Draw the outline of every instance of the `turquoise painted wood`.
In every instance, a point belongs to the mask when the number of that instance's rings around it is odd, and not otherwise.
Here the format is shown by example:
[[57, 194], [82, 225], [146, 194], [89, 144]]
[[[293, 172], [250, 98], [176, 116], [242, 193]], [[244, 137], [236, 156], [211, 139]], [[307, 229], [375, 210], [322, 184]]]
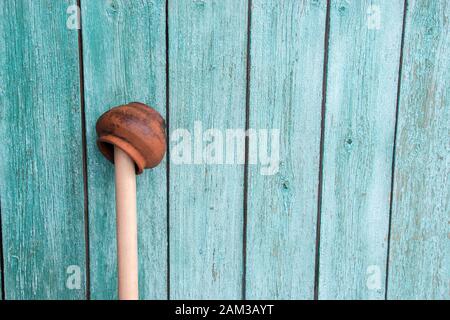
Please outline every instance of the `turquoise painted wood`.
[[449, 140], [450, 126], [450, 81], [449, 77], [450, 63], [450, 4], [446, 1], [408, 1], [405, 30], [403, 63], [398, 121], [391, 234], [388, 287], [388, 299], [450, 299], [449, 285], [450, 273], [450, 206], [449, 176], [450, 150]]
[[[4, 270], [3, 264], [3, 253], [0, 257], [0, 259], [2, 259], [0, 262], [0, 284], [4, 283], [3, 282], [3, 268]], [[3, 288], [0, 288], [0, 300], [4, 300], [3, 292]], [[3, 245], [2, 244], [2, 239], [0, 239], [0, 252], [2, 252]], [[0, 219], [1, 217], [1, 206], [0, 208]], [[1, 225], [0, 227], [1, 229]]]
[[312, 299], [314, 295], [317, 201], [319, 172], [324, 43], [327, 1], [277, 1], [253, 0], [251, 19], [250, 125], [252, 129], [280, 129], [280, 165], [278, 173], [273, 175], [261, 175], [261, 163], [249, 166], [248, 203], [246, 297], [250, 299]]
[[[450, 5], [447, 1], [393, 0], [139, 0], [80, 0], [83, 20], [82, 33], [72, 27], [75, 0], [0, 1], [0, 157], [0, 206], [3, 261], [0, 279], [5, 281], [5, 299], [115, 299], [117, 289], [114, 182], [114, 168], [96, 150], [95, 120], [110, 107], [133, 101], [147, 102], [167, 117], [170, 133], [170, 160], [138, 177], [140, 297], [144, 299], [261, 299], [450, 299], [449, 133]], [[245, 129], [247, 124], [253, 130], [280, 129], [280, 162], [273, 175], [263, 175], [265, 146], [250, 140], [247, 171], [234, 152], [245, 155], [245, 144], [227, 146], [227, 129]], [[87, 173], [83, 169], [83, 133], [87, 142]], [[88, 206], [88, 221], [84, 218], [85, 200]], [[275, 141], [269, 130], [269, 147]], [[87, 199], [84, 193], [84, 178], [87, 182]], [[275, 156], [272, 146], [267, 155]]]
[[[388, 235], [393, 148], [403, 13], [403, 1], [331, 1], [329, 42], [323, 164], [323, 184], [320, 241], [319, 299], [384, 299]], [[377, 12], [380, 19], [378, 25]]]
[[[3, 142], [0, 151], [0, 186], [4, 263], [5, 295], [7, 299], [82, 299], [86, 298], [85, 277], [85, 249], [82, 158], [82, 135], [81, 126], [78, 43], [78, 33], [66, 27], [66, 9], [73, 1], [42, 0], [38, 1], [0, 1], [0, 137]], [[66, 283], [70, 275], [78, 276], [75, 283]]]
[[[88, 166], [89, 224], [90, 248], [91, 299], [108, 299], [117, 298], [117, 272], [114, 176], [114, 167], [97, 151], [95, 125], [99, 116], [111, 107], [134, 101], [144, 102], [152, 106], [164, 116], [166, 112], [166, 72], [165, 1], [146, 1], [136, 2], [112, 0], [110, 1], [82, 1], [84, 71], [85, 79], [84, 84], [86, 103], [86, 123]], [[166, 165], [164, 160], [157, 168], [147, 171], [137, 177], [139, 274], [140, 298], [147, 299], [165, 299], [167, 295], [167, 216]]]
[[[219, 129], [219, 135], [223, 135], [226, 129], [245, 128], [247, 21], [247, 2], [239, 0], [197, 1], [179, 1], [169, 0], [169, 97], [171, 145], [170, 186], [169, 194], [170, 240], [170, 298], [175, 299], [183, 298], [236, 299], [242, 297], [243, 244], [244, 165], [224, 165], [204, 164], [215, 160], [213, 156], [203, 159], [201, 144], [213, 147], [220, 138], [204, 131], [212, 128]], [[182, 150], [189, 138], [176, 128], [188, 130], [192, 137], [191, 150]], [[196, 120], [199, 140], [204, 142], [198, 142], [193, 135]], [[195, 164], [177, 164], [182, 160], [189, 163], [188, 155]], [[221, 148], [217, 145], [216, 152]]]

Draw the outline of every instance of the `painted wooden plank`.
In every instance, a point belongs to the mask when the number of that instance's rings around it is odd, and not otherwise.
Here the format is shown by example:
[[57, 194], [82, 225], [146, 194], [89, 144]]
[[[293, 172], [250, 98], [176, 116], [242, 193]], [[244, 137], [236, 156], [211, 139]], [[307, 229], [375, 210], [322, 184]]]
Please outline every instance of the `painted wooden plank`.
[[314, 281], [318, 185], [320, 153], [322, 87], [323, 77], [324, 39], [325, 34], [327, 1], [280, 1], [252, 0], [251, 27], [250, 121], [250, 129], [280, 129], [280, 170], [272, 175], [262, 175], [261, 164], [249, 166], [246, 289], [246, 299], [312, 299], [314, 295]]
[[3, 237], [1, 231], [2, 231], [1, 214], [1, 197], [0, 199], [0, 300], [4, 300], [3, 289], [3, 272], [4, 268], [3, 251]]
[[321, 219], [319, 282], [319, 299], [384, 299], [389, 220], [390, 194], [398, 76], [404, 3], [400, 1], [344, 1], [331, 1], [330, 14], [330, 26], [323, 164], [323, 185]]
[[388, 299], [450, 299], [449, 283], [450, 275], [450, 237], [449, 178], [450, 148], [449, 140], [450, 126], [450, 83], [449, 79], [450, 59], [450, 3], [446, 1], [408, 1], [406, 17], [403, 61], [397, 136], [392, 218], [388, 283]]
[[78, 31], [67, 28], [66, 23], [68, 16], [65, 11], [74, 1], [43, 0], [39, 1], [0, 1], [0, 100], [0, 137], [5, 142], [0, 149], [0, 166], [1, 210], [3, 227], [4, 277], [7, 299], [82, 299], [86, 298], [85, 281], [85, 253], [83, 176], [78, 44]]
[[[241, 297], [243, 264], [242, 246], [244, 165], [206, 164], [194, 135], [195, 121], [201, 135], [196, 135], [201, 141], [203, 131], [212, 128], [218, 129], [223, 137], [226, 129], [235, 128], [245, 129], [246, 62], [248, 2], [242, 0], [192, 1], [175, 1], [169, 1], [169, 87], [170, 131], [173, 138], [171, 150], [170, 184], [170, 294], [173, 299], [185, 298], [234, 299]], [[192, 149], [183, 153], [186, 163], [188, 155], [199, 164], [180, 164], [178, 152], [189, 139], [178, 136], [182, 132], [175, 129], [187, 129], [192, 137]]]
[[3, 253], [3, 246], [2, 237], [3, 239], [1, 232], [2, 228], [1, 219], [1, 197], [0, 200], [0, 260], [0, 300], [4, 300], [3, 289], [3, 272], [4, 268]]
[[[82, 21], [86, 108], [86, 122], [88, 165], [88, 175], [91, 295], [92, 299], [110, 299], [117, 298], [117, 269], [115, 222], [114, 167], [97, 151], [96, 142], [95, 123], [100, 115], [113, 106], [135, 101], [147, 103], [160, 112], [164, 118], [166, 111], [166, 72], [165, 1], [149, 0], [136, 2], [113, 0], [108, 1], [82, 1]], [[166, 165], [165, 161], [155, 169], [146, 171], [137, 178], [139, 263], [140, 299], [165, 299], [167, 295], [167, 244]]]

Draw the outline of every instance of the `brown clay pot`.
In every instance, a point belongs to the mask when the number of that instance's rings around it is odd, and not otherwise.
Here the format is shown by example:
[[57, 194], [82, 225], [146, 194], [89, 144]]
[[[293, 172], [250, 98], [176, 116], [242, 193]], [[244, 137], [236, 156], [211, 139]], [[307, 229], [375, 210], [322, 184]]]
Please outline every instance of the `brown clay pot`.
[[104, 156], [114, 164], [114, 145], [123, 150], [136, 163], [136, 174], [141, 174], [145, 168], [152, 168], [158, 165], [162, 160], [165, 154], [166, 148], [165, 122], [159, 113], [152, 108], [142, 103], [137, 102], [133, 102], [126, 105], [115, 107], [104, 113], [98, 120], [96, 125], [96, 129], [98, 137], [97, 142], [98, 147]]

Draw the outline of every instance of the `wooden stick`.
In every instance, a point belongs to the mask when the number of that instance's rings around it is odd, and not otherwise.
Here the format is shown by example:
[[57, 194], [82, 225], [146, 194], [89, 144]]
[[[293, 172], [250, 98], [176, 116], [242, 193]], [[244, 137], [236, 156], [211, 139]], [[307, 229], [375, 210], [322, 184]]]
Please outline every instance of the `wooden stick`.
[[136, 196], [136, 182], [135, 163], [128, 155], [115, 145], [114, 150], [115, 174], [116, 196], [117, 232], [118, 279], [119, 297], [120, 300], [135, 300], [139, 299], [138, 286], [138, 264], [137, 231]]
[[98, 137], [97, 144], [100, 151], [106, 158], [115, 164], [116, 192], [117, 235], [118, 276], [119, 300], [135, 300], [139, 299], [138, 288], [138, 264], [137, 231], [136, 198], [136, 175], [140, 174], [147, 168], [154, 168], [161, 162], [164, 157], [166, 149], [165, 121], [156, 110], [140, 102], [133, 102], [128, 104], [115, 107], [102, 114], [97, 121], [96, 128]]

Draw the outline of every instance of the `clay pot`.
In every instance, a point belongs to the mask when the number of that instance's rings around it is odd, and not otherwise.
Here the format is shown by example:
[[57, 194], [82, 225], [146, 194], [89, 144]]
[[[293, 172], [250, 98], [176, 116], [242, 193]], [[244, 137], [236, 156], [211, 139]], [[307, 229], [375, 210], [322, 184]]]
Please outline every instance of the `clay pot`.
[[166, 148], [165, 122], [159, 113], [152, 108], [142, 103], [137, 102], [133, 102], [126, 105], [115, 107], [104, 113], [98, 120], [96, 125], [96, 129], [98, 137], [97, 144], [100, 151], [108, 160], [114, 163], [114, 145], [123, 150], [130, 158], [134, 160], [136, 167], [136, 174], [141, 174], [145, 168], [152, 168], [158, 165], [162, 160], [165, 154]]

